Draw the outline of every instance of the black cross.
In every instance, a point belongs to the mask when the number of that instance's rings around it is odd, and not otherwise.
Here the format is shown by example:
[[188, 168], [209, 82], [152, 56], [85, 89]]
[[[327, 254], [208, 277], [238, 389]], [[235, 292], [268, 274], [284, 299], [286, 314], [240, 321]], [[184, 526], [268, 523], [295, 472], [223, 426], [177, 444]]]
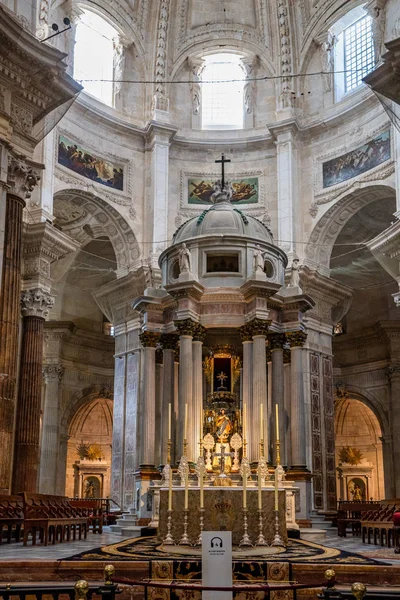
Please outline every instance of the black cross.
[[230, 159], [226, 159], [224, 155], [225, 154], [222, 154], [222, 158], [215, 161], [215, 163], [220, 163], [222, 167], [222, 171], [221, 188], [223, 190], [225, 186], [225, 171], [224, 167], [225, 163], [230, 163], [231, 161]]

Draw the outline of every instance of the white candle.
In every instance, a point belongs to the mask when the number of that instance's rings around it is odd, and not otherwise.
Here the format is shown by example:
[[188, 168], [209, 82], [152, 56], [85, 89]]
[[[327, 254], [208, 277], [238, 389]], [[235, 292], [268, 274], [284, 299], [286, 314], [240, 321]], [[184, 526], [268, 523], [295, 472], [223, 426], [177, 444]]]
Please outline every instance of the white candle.
[[278, 511], [279, 507], [279, 503], [278, 498], [279, 500], [278, 491], [278, 472], [276, 468], [275, 470], [275, 511]]
[[201, 466], [200, 469], [200, 508], [203, 509], [204, 507], [204, 479], [203, 466]]
[[172, 511], [172, 469], [170, 469], [169, 485], [168, 502], [168, 510], [171, 511]]
[[258, 509], [261, 510], [262, 510], [262, 480], [260, 470], [258, 472]]
[[243, 476], [243, 508], [246, 509], [247, 507], [247, 497], [246, 480], [247, 478], [245, 474]]
[[276, 441], [279, 441], [279, 419], [278, 404], [276, 404]]
[[264, 438], [263, 433], [263, 405], [264, 404], [260, 403], [260, 441], [263, 441]]
[[171, 440], [171, 403], [169, 403], [168, 406], [168, 440]]
[[185, 403], [184, 424], [184, 441], [188, 440], [187, 439], [187, 409], [188, 405], [189, 404]]
[[185, 483], [184, 502], [184, 509], [187, 510], [188, 508], [188, 488], [189, 470], [189, 466], [185, 477]]

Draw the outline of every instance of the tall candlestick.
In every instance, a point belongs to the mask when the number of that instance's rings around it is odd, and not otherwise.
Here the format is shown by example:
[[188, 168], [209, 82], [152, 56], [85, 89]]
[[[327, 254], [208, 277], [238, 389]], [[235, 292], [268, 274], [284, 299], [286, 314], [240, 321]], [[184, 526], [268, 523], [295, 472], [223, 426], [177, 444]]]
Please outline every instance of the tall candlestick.
[[279, 470], [275, 469], [275, 511], [278, 511], [279, 507], [278, 485], [278, 471]]
[[260, 442], [262, 442], [264, 438], [263, 431], [263, 405], [264, 404], [260, 403]]
[[169, 403], [168, 408], [168, 438], [170, 441], [171, 437], [171, 403]]
[[278, 404], [276, 404], [276, 440], [279, 441], [279, 417]]
[[169, 480], [169, 484], [168, 501], [168, 511], [172, 511], [172, 469], [170, 469]]
[[188, 489], [189, 471], [189, 465], [185, 475], [185, 483], [184, 502], [184, 509], [187, 510], [188, 508]]
[[188, 405], [189, 404], [185, 403], [184, 424], [184, 441], [188, 440], [187, 439], [187, 409]]
[[261, 510], [262, 510], [262, 482], [261, 471], [259, 467], [258, 472], [258, 509]]
[[245, 402], [243, 405], [242, 424], [243, 448], [243, 455], [245, 458], [246, 454], [246, 444], [247, 446], [246, 437], [246, 411], [247, 407]]
[[246, 509], [247, 507], [247, 487], [246, 489], [247, 481], [246, 483], [247, 478], [247, 475], [246, 472], [243, 476], [243, 508]]
[[201, 465], [200, 468], [200, 509], [203, 509], [204, 507], [204, 480], [203, 465]]

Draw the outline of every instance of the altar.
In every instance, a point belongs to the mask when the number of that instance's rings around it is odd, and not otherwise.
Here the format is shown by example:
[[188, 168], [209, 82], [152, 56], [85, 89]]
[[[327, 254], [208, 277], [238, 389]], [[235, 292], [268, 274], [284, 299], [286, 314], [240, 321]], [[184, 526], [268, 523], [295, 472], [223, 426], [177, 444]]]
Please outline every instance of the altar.
[[[238, 546], [243, 535], [243, 510], [242, 487], [220, 487], [212, 486], [204, 489], [204, 531], [232, 531], [233, 546]], [[191, 487], [188, 491], [188, 526], [187, 533], [191, 543], [195, 543], [200, 533], [200, 487]], [[274, 488], [262, 490], [263, 533], [267, 542], [271, 545], [275, 534], [275, 503]], [[256, 543], [260, 530], [259, 526], [258, 491], [257, 487], [249, 487], [247, 491], [247, 512], [248, 534], [252, 543]], [[174, 489], [173, 500], [172, 526], [171, 531], [173, 539], [178, 543], [183, 533], [184, 495], [184, 489]], [[161, 543], [165, 539], [167, 529], [168, 488], [161, 488], [160, 493], [159, 520], [158, 536]], [[285, 513], [285, 490], [279, 490], [278, 495], [279, 533], [284, 543], [287, 544], [287, 531]]]

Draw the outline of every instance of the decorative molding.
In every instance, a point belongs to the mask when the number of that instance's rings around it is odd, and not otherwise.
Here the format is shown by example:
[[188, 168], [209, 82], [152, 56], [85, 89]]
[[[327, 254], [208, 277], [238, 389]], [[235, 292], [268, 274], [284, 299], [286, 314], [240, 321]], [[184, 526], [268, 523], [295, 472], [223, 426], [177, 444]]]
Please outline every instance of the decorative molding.
[[54, 174], [55, 178], [64, 183], [75, 186], [78, 189], [82, 191], [92, 191], [98, 196], [109, 202], [112, 202], [118, 205], [125, 206], [130, 206], [132, 203], [132, 198], [127, 196], [119, 196], [120, 192], [116, 190], [115, 194], [103, 190], [103, 185], [99, 183], [93, 182], [83, 176], [78, 175], [74, 176], [69, 174], [69, 170], [58, 163], [54, 170]]
[[291, 348], [302, 347], [304, 346], [307, 339], [307, 335], [308, 334], [303, 331], [299, 330], [300, 331], [290, 332], [286, 332], [286, 338], [289, 343]]
[[21, 312], [23, 317], [40, 317], [44, 319], [48, 317], [49, 312], [54, 304], [55, 297], [44, 291], [38, 288], [35, 289], [25, 290], [21, 293]]
[[291, 37], [289, 11], [289, 5], [287, 0], [278, 0], [277, 4], [278, 10], [278, 25], [280, 49], [280, 62], [281, 84], [281, 89], [279, 97], [279, 108], [291, 108], [294, 104], [294, 96], [292, 86], [292, 58]]
[[44, 378], [47, 384], [50, 380], [57, 381], [55, 380], [61, 381], [63, 377], [65, 369], [62, 365], [56, 364], [46, 364], [48, 365], [43, 365], [42, 372]]
[[161, 0], [157, 28], [157, 43], [156, 48], [155, 77], [155, 92], [153, 104], [153, 108], [156, 110], [168, 111], [169, 107], [169, 100], [167, 96], [166, 85], [165, 83], [167, 70], [167, 48], [168, 26], [170, 0]]
[[9, 156], [8, 171], [8, 175], [7, 182], [10, 187], [9, 193], [13, 195], [17, 196], [23, 200], [30, 198], [33, 188], [37, 185], [41, 178], [38, 170], [35, 169], [22, 159]]
[[18, 102], [14, 101], [11, 104], [11, 111], [10, 115], [12, 124], [15, 130], [22, 132], [24, 134], [31, 135], [33, 123], [33, 115], [31, 111], [24, 105]]

